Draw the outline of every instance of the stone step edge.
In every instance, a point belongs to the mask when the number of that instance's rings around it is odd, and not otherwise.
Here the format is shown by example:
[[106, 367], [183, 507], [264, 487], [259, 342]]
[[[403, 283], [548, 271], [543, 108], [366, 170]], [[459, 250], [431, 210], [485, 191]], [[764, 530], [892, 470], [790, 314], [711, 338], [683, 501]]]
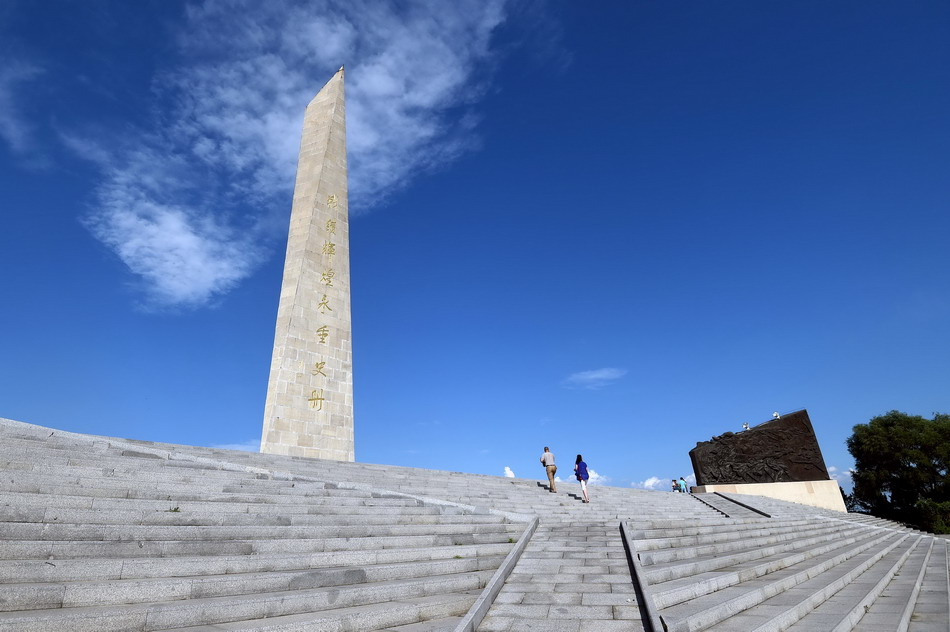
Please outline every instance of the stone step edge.
[[203, 555], [214, 557], [221, 555], [234, 555], [244, 551], [249, 555], [257, 555], [265, 553], [300, 553], [348, 551], [425, 549], [434, 546], [475, 544], [482, 545], [505, 543], [505, 533], [499, 534], [460, 534], [438, 535], [384, 536], [358, 538], [292, 538], [276, 540], [262, 539], [238, 540], [215, 540], [197, 541], [193, 540], [111, 541], [37, 541], [23, 540], [10, 542], [13, 546], [7, 547], [0, 543], [0, 554], [5, 555], [2, 560], [55, 560], [96, 559], [104, 557], [96, 552], [100, 549], [108, 548], [115, 551], [112, 557], [123, 557], [120, 551], [141, 551], [140, 557], [164, 558]]
[[[916, 579], [914, 587], [902, 613], [897, 632], [907, 632], [918, 598], [937, 538], [931, 538], [931, 542], [920, 570]], [[950, 593], [950, 573], [948, 573], [948, 593]]]
[[660, 549], [640, 548], [641, 540], [636, 540], [637, 548], [643, 566], [660, 566], [665, 564], [674, 565], [685, 560], [707, 559], [711, 556], [716, 557], [739, 554], [750, 551], [757, 551], [769, 546], [780, 546], [801, 540], [819, 538], [830, 535], [846, 533], [849, 529], [815, 523], [801, 529], [772, 532], [729, 540], [717, 540]]
[[[782, 553], [782, 558], [762, 561], [743, 570], [752, 573], [755, 578], [763, 577], [780, 570], [809, 561], [845, 546], [852, 547], [845, 552], [851, 554], [841, 559], [846, 560], [887, 539], [890, 535], [882, 535], [871, 542], [860, 543], [857, 536], [825, 542], [822, 546], [805, 551], [793, 549]], [[730, 571], [716, 576], [714, 581], [710, 579], [661, 591], [655, 599], [662, 609], [675, 606], [695, 598], [711, 594], [726, 588], [739, 585], [745, 581], [739, 571]], [[702, 586], [701, 590], [697, 590], [697, 586]]]
[[[912, 553], [921, 543], [926, 536], [919, 535], [914, 543], [888, 571], [885, 575], [850, 612], [841, 621], [831, 632], [850, 632], [854, 627], [868, 611], [871, 606], [886, 589], [890, 583], [901, 571]], [[908, 604], [914, 604], [916, 600], [916, 595], [919, 590], [919, 583], [917, 583]], [[923, 562], [928, 562], [933, 544], [933, 538], [927, 538], [931, 541]]]
[[370, 629], [362, 626], [361, 630], [389, 630], [434, 619], [422, 619], [435, 608], [437, 619], [460, 618], [465, 606], [456, 606], [473, 598], [469, 593], [454, 593], [444, 595], [408, 598], [383, 604], [372, 604], [361, 606], [352, 606], [319, 612], [320, 618], [316, 619], [311, 615], [287, 615], [255, 620], [219, 624], [212, 626], [194, 626], [170, 629], [164, 632], [207, 632], [211, 630], [225, 631], [282, 632], [335, 632], [354, 629], [353, 625], [367, 626], [366, 618], [375, 616], [384, 618]]
[[[868, 522], [860, 520], [849, 520], [833, 517], [820, 515], [816, 515], [816, 519], [832, 522], [861, 525], [863, 527], [871, 529], [888, 531], [896, 533], [904, 533], [909, 532], [907, 528], [891, 521], [881, 521], [885, 524], [874, 522]], [[911, 531], [914, 533], [920, 533], [928, 535], [934, 535], [929, 533], [917, 531]]]
[[770, 514], [738, 500], [730, 496], [728, 496], [720, 492], [715, 492], [715, 496], [716, 495], [726, 500], [739, 506], [749, 510], [755, 513], [763, 516], [767, 518], [771, 518], [774, 517]]
[[[767, 632], [768, 630], [785, 629], [794, 624], [820, 605], [832, 597], [909, 538], [909, 533], [885, 549], [879, 551], [845, 574], [827, 585], [813, 592], [781, 614], [756, 627], [752, 632]], [[873, 602], [903, 565], [923, 536], [918, 536], [913, 546], [909, 546], [885, 574], [867, 593], [854, 608], [843, 614], [841, 621], [828, 632], [849, 632], [865, 612], [863, 608]]]
[[[463, 593], [475, 588], [464, 588], [458, 584], [476, 584], [481, 587], [488, 578], [489, 571], [472, 572], [441, 575], [429, 578], [410, 578], [326, 588], [303, 589], [296, 591], [274, 591], [233, 596], [207, 597], [161, 602], [100, 606], [86, 606], [16, 611], [0, 613], [0, 631], [20, 632], [21, 628], [48, 630], [75, 630], [81, 622], [93, 622], [97, 619], [109, 624], [106, 629], [118, 632], [130, 629], [169, 630], [190, 626], [212, 626], [262, 619], [274, 610], [268, 606], [276, 604], [284, 608], [284, 615], [309, 614], [319, 616], [320, 608], [312, 603], [312, 596], [321, 595], [332, 602], [349, 600], [354, 606], [391, 603], [395, 599], [379, 594], [380, 588], [394, 596], [407, 589], [423, 591], [420, 597]], [[119, 627], [123, 616], [142, 618], [144, 628]], [[193, 620], [182, 625], [166, 625], [173, 618]], [[227, 610], [232, 604], [242, 604], [240, 613]], [[293, 608], [302, 608], [294, 613]]]
[[455, 627], [453, 632], [474, 632], [478, 626], [487, 614], [511, 573], [515, 567], [537, 529], [540, 522], [539, 518], [535, 516], [528, 524], [515, 545], [495, 572], [469, 610], [459, 623]]
[[730, 542], [743, 539], [748, 535], [754, 536], [769, 533], [784, 533], [793, 532], [818, 523], [806, 520], [802, 520], [791, 523], [777, 523], [773, 526], [759, 523], [752, 525], [747, 529], [740, 529], [736, 528], [699, 534], [683, 535], [679, 534], [661, 533], [651, 537], [643, 537], [644, 531], [642, 530], [631, 534], [631, 539], [635, 541], [637, 550], [641, 552], [648, 551], [653, 552], [696, 545], [692, 543], [682, 543], [686, 540], [711, 543], [722, 542]]
[[[47, 431], [57, 436], [93, 444], [105, 444], [106, 448], [114, 448], [131, 452], [141, 456], [149, 455], [171, 461], [180, 461], [212, 466], [208, 469], [238, 471], [268, 475], [275, 473], [282, 476], [275, 480], [297, 480], [289, 471], [244, 465], [222, 458], [227, 455], [239, 460], [246, 454], [248, 458], [263, 459], [270, 457], [280, 460], [282, 465], [307, 465], [339, 471], [339, 466], [357, 465], [367, 471], [391, 474], [394, 470], [399, 477], [407, 479], [418, 477], [422, 473], [440, 478], [487, 481], [508, 485], [515, 484], [533, 486], [535, 479], [518, 479], [512, 480], [492, 475], [447, 471], [369, 463], [340, 463], [309, 458], [234, 451], [196, 446], [186, 446], [154, 441], [135, 440], [71, 432], [0, 417], [0, 432], [9, 427], [15, 435], [42, 441]], [[201, 456], [180, 450], [181, 448], [194, 449], [214, 456]], [[161, 448], [152, 446], [167, 446]]]
[[[644, 526], [630, 527], [632, 537], [637, 541], [666, 540], [674, 537], [698, 537], [717, 534], [724, 532], [734, 532], [776, 527], [779, 528], [811, 523], [815, 521], [815, 516], [803, 516], [805, 517], [782, 518], [769, 520], [752, 518], [728, 522], [705, 524], [701, 526], [680, 524], [675, 527], [650, 528], [649, 525]], [[636, 518], [626, 518], [627, 522], [638, 525], [648, 521], [643, 521]]]
[[[58, 560], [55, 565], [44, 559], [10, 560], [0, 562], [0, 579], [5, 575], [11, 577], [18, 572], [17, 565], [25, 564], [37, 567], [48, 564], [55, 568], [64, 564], [74, 567], [80, 567], [89, 563], [114, 563], [118, 568], [107, 575], [106, 580], [140, 580], [165, 577], [201, 577], [205, 572], [206, 566], [199, 572], [182, 573], [179, 567], [173, 572], [162, 570], [162, 575], [131, 568], [145, 565], [149, 570], [157, 566], [175, 566], [180, 563], [198, 566], [212, 561], [224, 565], [237, 564], [252, 559], [263, 564], [245, 572], [266, 572], [273, 569], [278, 572], [303, 570], [305, 566], [292, 564], [274, 567], [286, 560], [300, 560], [302, 555], [295, 553], [263, 553], [252, 557], [240, 555], [198, 556], [171, 558], [79, 558], [68, 560]], [[308, 562], [315, 569], [320, 569], [350, 565], [350, 563], [343, 564], [336, 560], [347, 555], [366, 558], [374, 554], [378, 557], [364, 563], [376, 565], [406, 562], [422, 562], [455, 559], [455, 555], [461, 554], [463, 558], [476, 557], [501, 557], [511, 551], [507, 543], [458, 545], [435, 547], [428, 547], [429, 557], [380, 561], [380, 555], [386, 559], [400, 552], [413, 551], [423, 551], [423, 549], [389, 549], [360, 551], [354, 554], [346, 551], [326, 552], [315, 552], [308, 554]], [[59, 581], [86, 581], [73, 571], [70, 577]], [[57, 578], [44, 579], [31, 579], [28, 583], [52, 583]], [[21, 582], [0, 580], [0, 585], [14, 585]], [[504, 547], [504, 551], [494, 552], [493, 547]], [[431, 552], [444, 553], [438, 556]], [[230, 574], [223, 570], [222, 574]]]
[[[327, 482], [313, 477], [295, 475], [291, 472], [238, 464], [223, 460], [197, 456], [184, 452], [155, 448], [113, 438], [95, 436], [56, 430], [52, 430], [59, 435], [87, 443], [107, 442], [111, 447], [152, 456], [165, 460], [177, 460], [209, 466], [215, 469], [265, 475], [277, 480], [297, 480], [305, 482]], [[399, 497], [415, 499], [431, 506], [460, 508], [475, 513], [486, 513], [504, 516], [513, 522], [528, 522], [536, 516], [532, 514], [523, 514], [470, 505], [451, 501], [390, 490], [382, 490], [373, 485], [360, 483], [340, 482], [335, 486], [339, 489], [348, 489], [390, 494]], [[3, 425], [19, 426], [35, 430], [41, 427], [23, 422], [5, 419], [0, 419]]]
[[726, 512], [694, 494], [690, 494], [690, 497], [698, 501], [707, 507], [727, 518], [731, 518], [734, 517], [726, 513]]
[[120, 523], [99, 525], [88, 528], [82, 524], [58, 523], [6, 523], [13, 525], [27, 525], [20, 533], [12, 533], [16, 528], [0, 533], [0, 544], [11, 542], [65, 542], [88, 543], [115, 542], [216, 542], [224, 540], [256, 541], [263, 540], [327, 539], [429, 535], [446, 535], [510, 533], [516, 531], [519, 525], [507, 522], [494, 522], [484, 523], [472, 521], [428, 524], [400, 524], [393, 522], [385, 524], [305, 525], [236, 525], [129, 525]]
[[[673, 562], [650, 566], [645, 572], [654, 585], [663, 584], [741, 564], [752, 563], [769, 565], [775, 563], [775, 556], [779, 556], [783, 559], [804, 555], [801, 561], [815, 555], [820, 555], [831, 550], [836, 546], [856, 544], [862, 535], [868, 535], [867, 531], [857, 527], [849, 530], [831, 530], [821, 534], [780, 542], [765, 546], [730, 552], [722, 555], [708, 555], [696, 560], [677, 560]], [[673, 603], [664, 603], [663, 607], [667, 607]], [[882, 538], [893, 534], [881, 534]]]
[[[128, 606], [155, 601], [170, 603], [192, 599], [191, 593], [198, 587], [202, 598], [237, 597], [253, 594], [258, 588], [260, 579], [287, 576], [287, 587], [268, 589], [268, 592], [284, 592], [291, 593], [295, 590], [315, 590], [374, 584], [394, 580], [428, 579], [448, 575], [483, 572], [494, 567], [494, 563], [503, 561], [501, 555], [481, 557], [454, 558], [346, 566], [206, 574], [181, 577], [177, 576], [100, 580], [26, 582], [8, 585], [16, 588], [25, 589], [27, 593], [0, 601], [0, 612], [24, 612], [35, 609], [84, 608], [95, 606]], [[111, 589], [121, 590], [121, 586], [130, 584], [148, 585], [149, 596], [105, 603], [95, 595]], [[45, 590], [60, 593], [58, 602], [49, 602], [41, 608], [18, 602], [36, 597], [28, 592]], [[332, 582], [314, 586], [294, 586], [293, 578], [314, 573], [334, 578]], [[190, 584], [189, 595], [159, 594], [167, 585], [182, 582]], [[213, 584], [222, 580], [241, 585], [227, 589], [217, 588]], [[464, 570], [445, 569], [460, 561], [475, 567]], [[81, 590], [79, 595], [72, 595], [70, 588]], [[352, 570], [361, 571], [358, 577], [349, 574]], [[203, 584], [210, 584], [209, 589], [205, 590]], [[393, 577], [387, 571], [397, 573]]]
[[641, 607], [641, 614], [647, 615], [640, 620], [646, 632], [664, 632], [665, 628], [663, 624], [649, 583], [643, 571], [635, 543], [631, 535], [626, 521], [621, 521], [620, 526], [622, 541], [631, 571], [638, 603]]
[[[859, 546], [803, 570], [747, 592], [678, 620], [664, 621], [666, 632], [693, 632], [706, 629], [758, 604], [801, 583], [869, 550], [891, 536], [883, 536], [877, 540]], [[892, 550], [908, 536], [904, 536], [875, 553], [871, 559], [879, 559]]]

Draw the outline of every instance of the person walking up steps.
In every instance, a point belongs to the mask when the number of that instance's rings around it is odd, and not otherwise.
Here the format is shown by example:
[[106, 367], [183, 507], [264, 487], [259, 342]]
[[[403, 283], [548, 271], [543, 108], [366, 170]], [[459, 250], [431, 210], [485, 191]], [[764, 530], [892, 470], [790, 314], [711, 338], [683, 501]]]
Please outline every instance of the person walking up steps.
[[545, 446], [544, 451], [540, 459], [541, 463], [545, 467], [549, 483], [549, 492], [556, 493], [556, 489], [555, 476], [557, 469], [554, 456], [550, 451], [549, 447]]
[[587, 465], [583, 460], [582, 455], [578, 454], [576, 458], [576, 463], [574, 469], [576, 477], [581, 486], [582, 492], [584, 498], [583, 503], [589, 503], [590, 499], [588, 494], [587, 483], [589, 476]]

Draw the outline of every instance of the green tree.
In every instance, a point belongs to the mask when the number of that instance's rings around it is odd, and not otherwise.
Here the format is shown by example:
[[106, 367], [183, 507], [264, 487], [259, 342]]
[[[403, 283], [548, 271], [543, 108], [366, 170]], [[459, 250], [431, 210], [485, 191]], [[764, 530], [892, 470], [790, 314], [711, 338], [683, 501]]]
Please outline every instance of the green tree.
[[854, 498], [854, 494], [847, 494], [839, 484], [839, 490], [842, 496], [843, 501], [845, 505], [846, 510], [850, 513], [861, 512], [861, 507], [859, 507]]
[[853, 498], [857, 507], [876, 516], [901, 522], [934, 532], [946, 532], [950, 527], [950, 484], [946, 481], [950, 462], [950, 415], [935, 413], [933, 420], [896, 411], [891, 411], [884, 415], [872, 418], [868, 423], [854, 426], [852, 435], [847, 441], [847, 447], [855, 460]]

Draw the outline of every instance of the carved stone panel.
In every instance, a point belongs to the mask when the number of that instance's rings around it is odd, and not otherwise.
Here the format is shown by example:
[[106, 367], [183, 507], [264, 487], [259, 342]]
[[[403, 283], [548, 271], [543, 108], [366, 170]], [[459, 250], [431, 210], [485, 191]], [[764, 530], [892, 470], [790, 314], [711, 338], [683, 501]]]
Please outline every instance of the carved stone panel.
[[739, 433], [728, 432], [705, 442], [698, 442], [695, 448], [689, 452], [698, 485], [812, 481], [830, 479], [807, 411], [802, 410], [759, 425]]

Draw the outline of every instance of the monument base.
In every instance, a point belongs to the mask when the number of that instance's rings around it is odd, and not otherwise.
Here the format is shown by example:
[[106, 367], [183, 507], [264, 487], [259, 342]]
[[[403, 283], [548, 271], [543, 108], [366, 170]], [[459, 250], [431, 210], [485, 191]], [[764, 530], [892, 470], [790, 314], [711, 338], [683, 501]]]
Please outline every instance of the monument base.
[[836, 511], [847, 512], [837, 481], [830, 480], [820, 481], [788, 482], [737, 484], [716, 484], [691, 487], [693, 493], [712, 493], [716, 492], [753, 495], [757, 495]]

